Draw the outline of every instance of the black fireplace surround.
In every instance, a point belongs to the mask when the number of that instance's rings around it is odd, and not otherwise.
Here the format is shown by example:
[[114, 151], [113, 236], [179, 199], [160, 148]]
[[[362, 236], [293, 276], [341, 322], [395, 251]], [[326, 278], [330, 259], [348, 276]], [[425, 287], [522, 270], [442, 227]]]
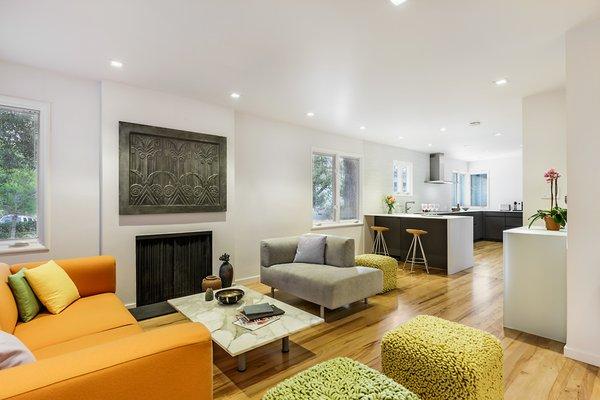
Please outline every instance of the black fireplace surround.
[[146, 235], [136, 236], [136, 302], [138, 307], [164, 302], [169, 299], [185, 296], [201, 292], [201, 281], [207, 276], [212, 274], [212, 231], [194, 232]]

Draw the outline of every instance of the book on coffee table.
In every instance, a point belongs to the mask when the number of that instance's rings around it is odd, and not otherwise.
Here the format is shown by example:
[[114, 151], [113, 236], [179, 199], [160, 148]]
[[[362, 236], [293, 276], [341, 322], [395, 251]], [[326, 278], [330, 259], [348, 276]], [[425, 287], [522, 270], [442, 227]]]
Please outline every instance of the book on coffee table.
[[267, 325], [280, 319], [280, 316], [272, 316], [263, 318], [259, 318], [250, 320], [242, 313], [237, 314], [233, 323], [235, 325], [242, 327], [251, 331], [254, 331]]
[[265, 303], [268, 307], [262, 307], [263, 305], [261, 304], [260, 310], [264, 310], [264, 312], [259, 312], [253, 311], [259, 309], [259, 308], [253, 308], [250, 310], [255, 312], [248, 313], [247, 308], [252, 306], [248, 306], [243, 308], [242, 313], [248, 320], [252, 321], [258, 319], [266, 318], [274, 316], [279, 316], [284, 314], [285, 312], [279, 308], [273, 305]]
[[272, 306], [268, 303], [259, 303], [261, 304], [256, 304], [250, 305], [243, 307], [243, 312], [246, 316], [250, 316], [258, 314], [263, 314], [272, 312]]

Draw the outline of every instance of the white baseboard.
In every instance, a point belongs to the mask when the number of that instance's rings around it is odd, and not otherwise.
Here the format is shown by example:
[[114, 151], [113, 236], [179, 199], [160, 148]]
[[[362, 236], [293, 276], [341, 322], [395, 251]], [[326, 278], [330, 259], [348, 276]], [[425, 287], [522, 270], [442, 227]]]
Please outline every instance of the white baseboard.
[[258, 282], [260, 278], [260, 275], [255, 275], [257, 276], [245, 277], [247, 278], [236, 279], [234, 283], [238, 284], [249, 283]]
[[129, 304], [125, 304], [125, 307], [128, 309], [134, 308], [136, 307], [136, 303], [127, 303]]
[[600, 355], [587, 352], [576, 349], [570, 348], [566, 345], [564, 348], [564, 355], [569, 358], [589, 364], [596, 366], [600, 366]]

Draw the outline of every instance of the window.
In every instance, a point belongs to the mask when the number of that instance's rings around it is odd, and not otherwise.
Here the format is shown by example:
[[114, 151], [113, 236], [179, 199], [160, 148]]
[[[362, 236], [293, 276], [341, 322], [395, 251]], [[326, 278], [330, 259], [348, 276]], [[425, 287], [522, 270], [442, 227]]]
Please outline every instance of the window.
[[399, 161], [393, 161], [393, 193], [402, 196], [413, 196], [413, 164], [409, 162]]
[[457, 204], [464, 205], [466, 204], [466, 187], [465, 183], [466, 179], [466, 175], [462, 173], [457, 172], [453, 172], [452, 177], [452, 181], [453, 185], [452, 190], [452, 194], [453, 198], [452, 203], [453, 206]]
[[39, 219], [42, 193], [40, 185], [42, 175], [40, 168], [41, 154], [42, 132], [45, 127], [46, 108], [43, 104], [4, 97], [0, 96], [0, 247], [13, 246], [15, 242], [31, 243], [40, 241], [43, 233]]
[[480, 207], [487, 207], [488, 201], [488, 173], [473, 173], [470, 175], [471, 187], [471, 206]]
[[327, 152], [313, 152], [312, 159], [312, 187], [313, 221], [316, 226], [326, 223], [333, 223], [343, 221], [358, 220], [360, 209], [360, 158]]

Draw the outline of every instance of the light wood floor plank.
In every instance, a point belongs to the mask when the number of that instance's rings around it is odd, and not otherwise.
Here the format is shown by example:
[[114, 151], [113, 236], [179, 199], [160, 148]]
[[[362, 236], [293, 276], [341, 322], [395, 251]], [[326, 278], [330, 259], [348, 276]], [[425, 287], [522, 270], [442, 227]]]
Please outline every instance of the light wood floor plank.
[[[516, 331], [502, 328], [503, 300], [502, 244], [490, 242], [477, 242], [475, 246], [476, 267], [449, 277], [438, 274], [428, 275], [421, 271], [412, 274], [398, 269], [398, 290], [371, 298], [368, 307], [360, 303], [327, 314], [327, 323], [307, 330], [291, 337], [290, 352], [282, 355], [279, 342], [249, 352], [247, 372], [239, 373], [236, 369], [236, 361], [214, 345], [214, 395], [216, 400], [260, 399], [266, 390], [281, 381], [317, 363], [338, 356], [347, 356], [377, 369], [381, 369], [380, 340], [384, 333], [418, 314], [430, 314], [488, 331], [501, 339], [505, 354], [505, 400], [572, 399], [585, 400], [600, 399], [600, 374], [598, 368], [565, 358], [562, 354], [563, 344]], [[187, 320], [180, 313], [141, 322], [144, 329], [151, 329]], [[277, 292], [276, 296], [281, 300], [315, 314], [319, 311], [317, 306], [284, 293]], [[259, 283], [252, 283], [246, 285], [263, 293], [269, 293], [269, 288]]]

